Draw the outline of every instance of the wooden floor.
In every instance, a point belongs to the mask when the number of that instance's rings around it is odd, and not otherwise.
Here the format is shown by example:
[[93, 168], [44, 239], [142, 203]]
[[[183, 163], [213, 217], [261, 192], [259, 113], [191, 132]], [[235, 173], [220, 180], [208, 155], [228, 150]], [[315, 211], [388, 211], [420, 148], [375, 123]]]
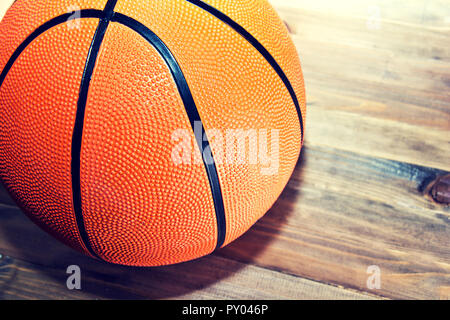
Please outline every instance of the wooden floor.
[[[405, 299], [450, 299], [450, 208], [436, 202], [431, 195], [435, 181], [450, 172], [450, 2], [441, 0], [381, 0], [375, 1], [347, 0], [272, 0], [275, 6], [289, 27], [302, 59], [307, 92], [308, 108], [305, 146], [302, 157], [288, 186], [272, 210], [245, 235], [226, 248], [199, 260], [174, 266], [157, 268], [128, 268], [101, 263], [82, 256], [60, 244], [31, 223], [0, 190], [0, 298], [105, 299], [109, 298], [192, 299], [360, 299], [384, 298]], [[66, 266], [78, 264], [82, 271], [82, 291], [69, 291], [66, 287]], [[381, 274], [381, 289], [368, 289], [368, 266], [379, 266]]]

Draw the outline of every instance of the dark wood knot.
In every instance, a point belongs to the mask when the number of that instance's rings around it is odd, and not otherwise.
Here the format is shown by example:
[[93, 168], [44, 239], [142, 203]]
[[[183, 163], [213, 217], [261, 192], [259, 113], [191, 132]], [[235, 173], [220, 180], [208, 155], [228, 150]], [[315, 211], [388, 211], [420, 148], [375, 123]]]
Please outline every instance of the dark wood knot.
[[450, 205], [450, 174], [438, 178], [432, 187], [430, 193], [434, 200], [439, 203], [448, 205], [449, 203]]

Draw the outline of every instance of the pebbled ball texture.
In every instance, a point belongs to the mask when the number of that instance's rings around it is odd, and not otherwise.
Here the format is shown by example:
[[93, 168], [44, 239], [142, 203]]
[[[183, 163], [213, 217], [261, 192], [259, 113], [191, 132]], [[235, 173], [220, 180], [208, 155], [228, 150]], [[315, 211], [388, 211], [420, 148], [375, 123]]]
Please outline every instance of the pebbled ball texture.
[[[162, 264], [180, 257], [189, 260], [212, 251], [215, 246], [217, 232], [213, 202], [204, 165], [176, 165], [172, 160], [172, 134], [175, 130], [184, 128], [194, 138], [184, 106], [174, 81], [167, 66], [158, 53], [145, 39], [131, 29], [113, 22], [109, 27], [92, 80], [88, 100], [84, 131], [81, 164], [82, 198], [86, 199], [83, 204], [86, 227], [96, 249], [106, 261], [144, 265], [148, 263]], [[194, 149], [200, 158], [200, 150]]]
[[92, 38], [98, 24], [98, 19], [89, 19], [83, 23], [81, 29], [68, 30], [65, 25], [58, 26], [48, 31], [28, 46], [16, 61], [0, 87], [0, 177], [12, 196], [31, 219], [74, 248], [82, 251], [86, 250], [81, 242], [72, 208], [71, 165], [71, 142], [80, 84], [84, 66]]
[[[204, 163], [177, 164], [173, 161], [174, 133], [182, 129], [193, 150], [192, 160], [201, 157], [182, 98], [168, 65], [155, 48], [137, 32], [117, 22], [110, 22], [100, 47], [90, 83], [85, 111], [80, 162], [80, 175], [83, 222], [90, 245], [97, 256], [109, 262], [137, 266], [152, 266], [172, 264], [194, 259], [211, 253], [216, 248], [218, 228], [212, 193]], [[278, 158], [278, 166], [273, 174], [264, 174], [267, 164], [239, 162], [236, 155], [224, 161], [229, 154], [223, 154], [224, 140], [210, 135], [211, 151], [215, 158], [225, 211], [226, 230], [224, 246], [238, 238], [269, 210], [287, 184], [300, 154], [302, 138], [299, 118], [289, 91], [275, 70], [259, 51], [233, 28], [203, 9], [186, 0], [117, 0], [114, 11], [137, 20], [155, 33], [170, 50], [183, 72], [206, 131], [215, 130], [225, 136], [229, 130], [254, 130], [258, 133], [268, 132], [269, 147], [278, 138], [279, 150], [271, 150]], [[79, 251], [91, 255], [80, 235], [74, 210], [71, 169], [72, 138], [82, 77], [92, 41], [100, 19], [82, 18], [77, 29], [67, 22], [53, 27], [32, 41], [15, 62], [0, 87], [0, 178], [17, 203], [33, 221], [65, 243]], [[266, 0], [206, 0], [210, 4], [241, 25], [267, 49], [283, 70], [294, 88], [305, 120], [306, 106], [303, 80], [298, 55], [285, 27]], [[36, 29], [48, 20], [74, 9], [104, 9], [107, 1], [41, 0], [17, 0], [0, 24], [0, 71], [4, 68], [18, 46]]]

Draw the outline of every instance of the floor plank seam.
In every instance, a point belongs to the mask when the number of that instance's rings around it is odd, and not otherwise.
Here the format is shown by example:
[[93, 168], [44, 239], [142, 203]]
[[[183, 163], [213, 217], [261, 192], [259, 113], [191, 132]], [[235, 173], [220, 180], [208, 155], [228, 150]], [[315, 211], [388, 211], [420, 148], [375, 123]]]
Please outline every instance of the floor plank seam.
[[261, 265], [254, 263], [249, 263], [241, 261], [231, 258], [217, 255], [224, 259], [242, 264], [247, 266], [251, 266], [270, 271], [275, 272], [286, 275], [296, 277], [294, 278], [301, 279], [311, 281], [319, 284], [331, 286], [340, 289], [346, 290], [357, 294], [366, 295], [373, 298], [382, 299], [392, 299], [388, 297], [378, 294], [370, 293], [372, 292], [363, 291], [356, 287], [345, 287], [339, 284], [325, 282], [321, 281], [301, 275], [298, 275], [282, 269]]

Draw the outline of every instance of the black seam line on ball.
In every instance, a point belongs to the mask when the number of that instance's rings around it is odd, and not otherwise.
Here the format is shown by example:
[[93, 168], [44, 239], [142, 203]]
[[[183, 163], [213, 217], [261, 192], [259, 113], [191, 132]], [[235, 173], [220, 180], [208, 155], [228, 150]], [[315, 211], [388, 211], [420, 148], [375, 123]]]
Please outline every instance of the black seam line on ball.
[[[85, 9], [64, 14], [51, 19], [43, 24], [35, 30], [19, 45], [10, 58], [4, 68], [0, 76], [0, 87], [1, 87], [7, 75], [16, 61], [22, 53], [34, 40], [47, 31], [57, 26], [76, 19], [96, 18], [100, 19], [105, 16], [105, 12], [101, 10], [91, 9]], [[82, 236], [80, 231], [79, 230], [80, 236]], [[77, 222], [77, 228], [78, 226], [78, 220]], [[75, 216], [75, 217], [77, 221], [77, 217]]]
[[302, 112], [300, 106], [297, 96], [289, 80], [284, 72], [273, 56], [269, 52], [261, 43], [244, 28], [236, 22], [226, 15], [217, 9], [202, 1], [198, 0], [185, 0], [195, 5], [208, 12], [231, 27], [247, 40], [251, 44], [258, 50], [269, 63], [279, 76], [285, 85], [289, 92], [294, 103], [298, 116], [300, 124], [301, 132], [301, 138], [303, 143], [304, 132], [304, 128]]
[[84, 18], [101, 18], [103, 15], [103, 11], [99, 10], [91, 9], [87, 9], [83, 10], [77, 11], [71, 13], [67, 13], [56, 17], [46, 22], [39, 27], [34, 31], [19, 45], [10, 58], [4, 68], [0, 76], [0, 86], [2, 85], [8, 73], [12, 67], [15, 62], [23, 51], [38, 37], [50, 29], [54, 27], [69, 21]]
[[72, 183], [73, 203], [75, 215], [79, 233], [84, 244], [91, 255], [99, 259], [102, 259], [94, 250], [90, 241], [89, 236], [86, 230], [83, 214], [82, 206], [81, 185], [81, 152], [84, 121], [88, 94], [90, 83], [97, 60], [98, 54], [110, 21], [114, 14], [114, 10], [117, 0], [109, 0], [106, 5], [92, 41], [86, 61], [81, 82], [72, 139], [72, 156], [71, 167]]
[[[144, 25], [134, 19], [116, 12], [111, 21], [122, 24], [138, 33], [144, 38], [156, 49], [166, 62], [173, 76], [184, 104], [188, 116], [193, 130], [196, 122], [201, 123], [201, 118], [197, 109], [194, 99], [190, 90], [186, 79], [179, 65], [171, 51], [161, 39], [152, 31]], [[218, 231], [216, 249], [221, 247], [225, 241], [226, 229], [225, 211], [219, 178], [216, 166], [213, 157], [212, 152], [203, 152], [207, 147], [210, 151], [210, 147], [208, 139], [203, 140], [204, 128], [202, 123], [202, 136], [196, 136], [197, 143], [199, 147], [207, 173], [211, 189], [215, 209]]]

